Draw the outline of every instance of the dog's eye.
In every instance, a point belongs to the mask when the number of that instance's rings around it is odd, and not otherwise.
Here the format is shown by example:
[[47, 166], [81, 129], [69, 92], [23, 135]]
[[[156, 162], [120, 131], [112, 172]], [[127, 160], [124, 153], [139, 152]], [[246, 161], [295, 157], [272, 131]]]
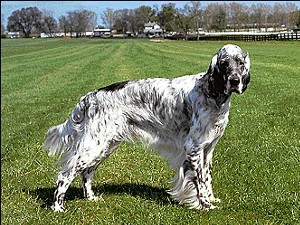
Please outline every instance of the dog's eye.
[[239, 66], [244, 66], [245, 63], [244, 62], [239, 60], [238, 63]]
[[227, 63], [229, 62], [225, 60], [221, 60], [220, 63], [221, 66], [225, 66], [223, 67], [230, 65]]

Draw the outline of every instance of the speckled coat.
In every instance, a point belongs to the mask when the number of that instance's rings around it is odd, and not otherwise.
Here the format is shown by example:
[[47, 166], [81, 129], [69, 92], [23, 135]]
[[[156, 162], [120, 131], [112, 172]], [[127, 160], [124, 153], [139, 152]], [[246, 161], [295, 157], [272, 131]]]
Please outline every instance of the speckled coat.
[[243, 52], [241, 48], [235, 45], [224, 45], [212, 59], [207, 72], [194, 75], [184, 76], [172, 79], [156, 78], [134, 80], [116, 83], [89, 93], [82, 97], [72, 112], [70, 118], [63, 124], [50, 128], [45, 143], [50, 155], [61, 155], [60, 163], [62, 167], [57, 180], [57, 188], [54, 194], [54, 203], [51, 209], [61, 212], [65, 211], [63, 205], [65, 193], [73, 179], [78, 173], [82, 176], [84, 195], [91, 200], [97, 199], [92, 191], [91, 184], [93, 175], [99, 164], [111, 154], [123, 140], [131, 142], [140, 141], [154, 148], [169, 161], [171, 166], [178, 170], [173, 180], [174, 186], [169, 192], [173, 199], [192, 208], [207, 210], [216, 207], [211, 203], [220, 201], [214, 197], [212, 189], [212, 157], [214, 148], [223, 133], [228, 122], [231, 92], [243, 93], [246, 89], [250, 79], [250, 60], [248, 54]]

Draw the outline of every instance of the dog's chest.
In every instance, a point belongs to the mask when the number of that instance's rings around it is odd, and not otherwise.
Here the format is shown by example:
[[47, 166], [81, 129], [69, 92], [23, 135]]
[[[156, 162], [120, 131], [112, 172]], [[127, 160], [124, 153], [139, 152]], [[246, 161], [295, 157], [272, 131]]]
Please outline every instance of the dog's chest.
[[219, 108], [210, 106], [211, 107], [203, 107], [206, 105], [203, 103], [201, 104], [202, 106], [198, 108], [196, 114], [195, 112], [194, 122], [198, 128], [200, 133], [205, 136], [214, 139], [219, 137], [222, 136], [228, 122], [229, 110], [230, 106], [230, 102], [228, 101], [223, 105]]

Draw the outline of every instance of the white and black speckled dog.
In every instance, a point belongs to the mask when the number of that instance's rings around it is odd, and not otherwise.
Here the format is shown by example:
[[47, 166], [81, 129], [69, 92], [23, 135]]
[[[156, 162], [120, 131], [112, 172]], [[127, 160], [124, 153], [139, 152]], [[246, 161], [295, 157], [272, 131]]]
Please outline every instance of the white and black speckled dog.
[[216, 208], [212, 203], [220, 201], [214, 195], [212, 189], [212, 158], [214, 147], [222, 135], [227, 124], [230, 105], [230, 96], [233, 91], [240, 94], [245, 91], [250, 80], [250, 60], [248, 54], [243, 52], [241, 48], [235, 45], [224, 45], [212, 59], [207, 72], [170, 79], [157, 78], [133, 80], [114, 84], [91, 92], [82, 97], [80, 101], [73, 110], [69, 119], [64, 123], [49, 129], [44, 148], [50, 149], [49, 155], [61, 155], [61, 163], [62, 167], [57, 180], [57, 188], [54, 194], [54, 202], [52, 209], [59, 212], [64, 212], [63, 202], [65, 194], [74, 177], [78, 174], [82, 176], [84, 196], [91, 200], [96, 199], [91, 187], [92, 177], [99, 164], [107, 158], [118, 146], [123, 141], [134, 141], [139, 140], [149, 144], [170, 162], [171, 166], [177, 168], [177, 173], [174, 178], [174, 186], [169, 192], [172, 198], [182, 204], [186, 204], [191, 208], [206, 210]]

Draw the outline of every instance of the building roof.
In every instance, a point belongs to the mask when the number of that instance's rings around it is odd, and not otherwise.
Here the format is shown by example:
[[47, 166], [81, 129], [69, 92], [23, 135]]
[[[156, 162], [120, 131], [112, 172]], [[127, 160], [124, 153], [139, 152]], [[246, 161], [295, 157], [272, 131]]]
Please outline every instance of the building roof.
[[163, 32], [163, 30], [161, 29], [144, 29], [144, 33], [156, 33]]
[[143, 26], [147, 27], [145, 26], [150, 27], [150, 26], [153, 27], [155, 25], [159, 25], [157, 23], [153, 23], [149, 22], [150, 23], [145, 23], [145, 25]]
[[106, 29], [102, 28], [104, 29], [96, 28], [95, 27], [94, 32], [111, 32], [111, 29]]

